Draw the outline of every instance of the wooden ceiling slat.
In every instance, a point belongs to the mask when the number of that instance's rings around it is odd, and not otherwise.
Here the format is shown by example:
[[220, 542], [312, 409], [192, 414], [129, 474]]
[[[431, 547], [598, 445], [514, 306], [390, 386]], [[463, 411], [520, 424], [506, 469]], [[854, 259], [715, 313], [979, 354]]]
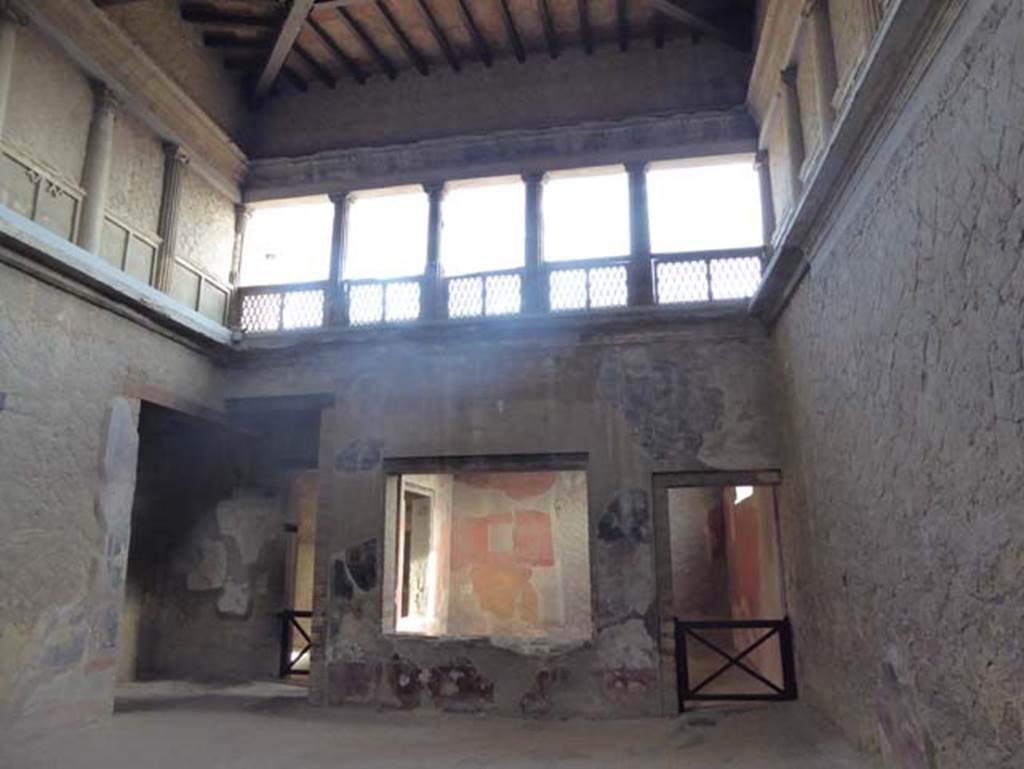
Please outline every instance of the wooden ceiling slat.
[[280, 21], [280, 16], [262, 15], [256, 15], [233, 9], [229, 10], [199, 2], [186, 2], [181, 5], [180, 14], [183, 20], [192, 23], [208, 25], [212, 24], [232, 26], [274, 28]]
[[594, 43], [593, 34], [590, 21], [589, 0], [577, 0], [580, 35], [582, 45], [587, 55], [592, 55], [594, 51]]
[[630, 39], [630, 25], [628, 15], [628, 5], [627, 0], [616, 0], [617, 24], [617, 29], [618, 43], [620, 50], [624, 52], [628, 50]]
[[557, 59], [559, 55], [559, 40], [554, 25], [552, 14], [547, 0], [537, 0], [538, 11], [540, 15], [543, 27], [545, 39], [550, 57], [553, 59]]
[[414, 3], [431, 32], [437, 44], [454, 72], [460, 72], [461, 68], [460, 62], [443, 30], [440, 26], [434, 14], [425, 0], [413, 0]]
[[297, 41], [294, 46], [293, 52], [301, 58], [317, 75], [323, 83], [333, 90], [337, 85], [337, 80], [331, 71], [327, 68]]
[[417, 50], [388, 7], [385, 0], [376, 0], [376, 5], [390, 28], [393, 35], [402, 48], [410, 62], [424, 76], [429, 75], [429, 66], [421, 53]]
[[360, 40], [380, 68], [390, 80], [396, 79], [398, 72], [394, 65], [381, 50], [377, 44], [367, 32], [360, 22], [356, 20], [348, 9], [342, 5], [335, 9], [337, 13], [344, 21], [348, 27]]
[[366, 83], [367, 76], [358, 63], [343, 50], [341, 46], [317, 20], [311, 15], [308, 20], [309, 27], [320, 42], [337, 58], [356, 81], [361, 85]]
[[467, 0], [454, 0], [465, 27], [472, 38], [479, 57], [483, 64], [487, 67], [491, 67], [493, 63], [493, 54], [489, 45], [483, 36], [477, 23], [472, 13], [467, 4]]
[[499, 7], [501, 12], [502, 19], [508, 39], [517, 60], [521, 63], [525, 62], [526, 58], [525, 50], [513, 16], [509, 6], [508, 0], [498, 0]]

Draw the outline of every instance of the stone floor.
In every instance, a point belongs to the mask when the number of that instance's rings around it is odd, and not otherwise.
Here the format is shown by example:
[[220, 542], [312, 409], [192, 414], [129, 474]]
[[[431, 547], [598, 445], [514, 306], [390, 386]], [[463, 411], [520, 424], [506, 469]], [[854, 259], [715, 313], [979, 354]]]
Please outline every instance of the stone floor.
[[0, 765], [7, 769], [284, 769], [352, 768], [365, 769], [613, 769], [873, 769], [876, 765], [853, 750], [829, 727], [799, 703], [698, 711], [676, 719], [600, 722], [582, 720], [536, 721], [477, 716], [312, 708], [304, 702], [304, 689], [280, 684], [255, 684], [238, 687], [214, 687], [180, 683], [134, 685], [120, 692], [116, 714], [108, 722], [23, 745], [0, 753]]

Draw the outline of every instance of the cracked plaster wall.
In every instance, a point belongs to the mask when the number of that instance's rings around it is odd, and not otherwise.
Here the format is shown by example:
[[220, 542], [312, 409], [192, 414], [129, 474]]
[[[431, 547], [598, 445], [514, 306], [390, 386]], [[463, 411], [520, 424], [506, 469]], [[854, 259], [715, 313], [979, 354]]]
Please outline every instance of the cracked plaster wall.
[[[335, 392], [338, 405], [325, 413], [321, 443], [321, 498], [318, 516], [315, 608], [319, 646], [314, 650], [312, 694], [315, 701], [531, 714], [643, 715], [660, 713], [652, 517], [648, 489], [651, 471], [768, 468], [777, 466], [770, 355], [759, 325], [740, 319], [683, 325], [655, 333], [636, 330], [590, 334], [542, 330], [527, 340], [498, 332], [489, 339], [448, 338], [444, 345], [398, 337], [384, 343], [354, 343], [250, 360], [232, 373], [230, 388], [240, 396]], [[587, 452], [593, 640], [581, 646], [546, 651], [543, 644], [502, 647], [483, 641], [442, 641], [384, 636], [381, 631], [384, 458]]]
[[5, 265], [0, 267], [0, 391], [6, 395], [0, 415], [0, 527], [0, 669], [0, 732], [11, 736], [61, 727], [108, 715], [112, 706], [116, 641], [135, 467], [132, 448], [139, 400], [125, 395], [131, 385], [158, 388], [195, 403], [212, 403], [221, 378], [207, 357], [120, 317], [84, 302]]
[[888, 765], [901, 769], [1016, 768], [1024, 751], [1024, 618], [1024, 222], [1024, 5], [1017, 1], [969, 2], [910, 105], [864, 183], [862, 194], [814, 253], [811, 268], [773, 334], [782, 367], [788, 416], [781, 512], [789, 601], [794, 616], [801, 696], [818, 706], [860, 744], [883, 751]]

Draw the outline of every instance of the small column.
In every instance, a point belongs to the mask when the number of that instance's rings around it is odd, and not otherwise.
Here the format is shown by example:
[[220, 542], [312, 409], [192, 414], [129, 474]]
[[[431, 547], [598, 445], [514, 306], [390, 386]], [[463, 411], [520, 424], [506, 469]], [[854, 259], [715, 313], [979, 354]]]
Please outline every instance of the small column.
[[776, 225], [773, 195], [767, 149], [760, 149], [755, 156], [754, 167], [758, 174], [761, 200], [763, 234], [765, 246], [765, 260], [771, 245]]
[[631, 261], [629, 275], [629, 305], [650, 305], [654, 303], [654, 296], [651, 263], [651, 254], [646, 181], [647, 163], [640, 162], [626, 164], [629, 181]]
[[162, 193], [158, 224], [158, 233], [162, 239], [156, 276], [156, 287], [165, 292], [169, 291], [175, 256], [182, 181], [187, 167], [190, 161], [186, 152], [178, 144], [164, 143], [165, 156]]
[[524, 314], [541, 314], [548, 310], [548, 301], [545, 289], [543, 269], [543, 227], [542, 204], [544, 173], [527, 173], [522, 176], [525, 186], [525, 250], [524, 273], [522, 292]]
[[806, 21], [810, 38], [813, 60], [814, 83], [813, 104], [821, 138], [818, 150], [823, 150], [831, 136], [835, 119], [835, 112], [832, 104], [837, 88], [836, 62], [830, 21], [828, 0], [808, 0], [801, 12]]
[[799, 101], [797, 90], [797, 67], [793, 65], [781, 72], [781, 104], [784, 123], [789, 177], [790, 207], [795, 206], [802, 189], [800, 174], [805, 157], [804, 143]]
[[442, 319], [447, 317], [447, 305], [440, 262], [440, 246], [442, 222], [441, 207], [443, 200], [445, 188], [444, 182], [435, 182], [422, 185], [428, 195], [429, 205], [427, 253], [427, 260], [423, 293], [424, 300], [421, 310], [421, 319]]
[[252, 214], [252, 209], [246, 204], [235, 204], [235, 224], [231, 266], [229, 274], [229, 282], [232, 286], [236, 286], [240, 279], [240, 272], [244, 245], [245, 231]]
[[94, 109], [88, 139], [82, 182], [85, 193], [78, 233], [77, 243], [84, 249], [94, 254], [99, 252], [107, 199], [117, 106], [116, 98], [107, 86], [98, 82], [93, 84], [94, 95]]
[[0, 0], [0, 136], [3, 131], [12, 82], [16, 48], [17, 30], [19, 26], [24, 26], [25, 20], [8, 0]]
[[348, 325], [348, 304], [343, 282], [344, 278], [344, 266], [346, 250], [348, 212], [351, 200], [350, 193], [344, 192], [330, 195], [330, 199], [334, 206], [330, 267], [326, 314], [325, 318], [328, 325]]

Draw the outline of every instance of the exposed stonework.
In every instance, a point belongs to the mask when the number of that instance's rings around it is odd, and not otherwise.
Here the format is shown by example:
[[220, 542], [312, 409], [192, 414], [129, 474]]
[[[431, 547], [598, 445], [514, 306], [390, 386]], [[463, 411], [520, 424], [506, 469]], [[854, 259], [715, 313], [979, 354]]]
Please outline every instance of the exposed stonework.
[[1021, 469], [1024, 465], [1024, 185], [1024, 10], [1019, 3], [1000, 0], [968, 5], [920, 98], [928, 99], [899, 145], [889, 147], [858, 206], [812, 255], [811, 269], [774, 332], [776, 349], [783, 370], [790, 429], [786, 450], [782, 531], [803, 698], [820, 707], [865, 746], [882, 747], [894, 767], [1015, 767], [1024, 751], [1021, 586], [1024, 582], [1024, 516]]

